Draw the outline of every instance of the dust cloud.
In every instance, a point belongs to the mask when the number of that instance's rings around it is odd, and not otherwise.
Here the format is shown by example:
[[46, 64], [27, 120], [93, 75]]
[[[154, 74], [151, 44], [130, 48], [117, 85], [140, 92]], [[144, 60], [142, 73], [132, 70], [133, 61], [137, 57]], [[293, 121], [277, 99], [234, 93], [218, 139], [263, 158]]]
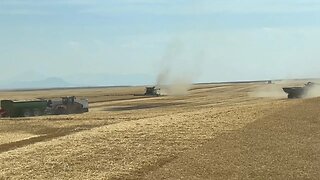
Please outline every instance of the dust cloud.
[[293, 87], [302, 86], [303, 83], [295, 80], [278, 80], [276, 81], [272, 81], [272, 83], [270, 84], [265, 83], [267, 84], [260, 85], [256, 88], [250, 92], [249, 91], [249, 96], [253, 97], [272, 98], [276, 99], [287, 98], [287, 94], [284, 92], [282, 88], [285, 87]]
[[254, 97], [272, 98], [278, 99], [287, 97], [286, 96], [286, 94], [282, 89], [282, 85], [284, 84], [266, 84], [259, 87], [257, 88], [250, 92], [249, 91], [249, 96]]
[[[272, 84], [267, 84], [260, 86], [249, 93], [249, 96], [254, 97], [274, 98], [279, 99], [288, 97], [287, 96], [287, 94], [281, 89], [284, 87], [304, 87], [305, 85], [308, 81], [304, 80], [283, 80], [281, 81], [276, 81]], [[309, 98], [320, 97], [320, 82], [315, 81], [311, 81], [315, 83], [315, 84], [310, 87], [308, 87], [304, 92], [306, 93], [301, 97], [304, 98]]]
[[309, 88], [304, 97], [305, 98], [309, 98], [320, 97], [320, 84], [314, 84], [313, 86]]
[[163, 58], [160, 63], [158, 76], [157, 77], [156, 87], [160, 88], [161, 94], [166, 95], [171, 95], [175, 96], [186, 95], [188, 94], [188, 90], [190, 89], [193, 82], [197, 76], [199, 72], [199, 65], [202, 59], [200, 54], [194, 55], [194, 50], [188, 50], [188, 49], [183, 42], [179, 40], [174, 40], [176, 41], [171, 42], [167, 49], [165, 54]]

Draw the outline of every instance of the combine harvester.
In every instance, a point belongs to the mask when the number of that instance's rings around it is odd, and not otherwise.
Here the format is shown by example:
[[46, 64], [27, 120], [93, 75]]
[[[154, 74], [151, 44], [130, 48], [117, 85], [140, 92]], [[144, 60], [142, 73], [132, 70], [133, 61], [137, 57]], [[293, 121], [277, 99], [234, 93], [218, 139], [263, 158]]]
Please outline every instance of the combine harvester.
[[37, 116], [53, 114], [55, 115], [66, 114], [72, 114], [88, 112], [88, 99], [82, 99], [78, 100], [74, 95], [69, 97], [63, 97], [58, 100], [44, 100], [24, 101], [20, 101], [4, 100], [0, 101], [0, 117], [24, 117]]
[[147, 96], [161, 96], [161, 93], [160, 88], [156, 88], [155, 86], [151, 87], [146, 87], [146, 90], [144, 95]]
[[289, 95], [287, 96], [289, 99], [298, 98], [302, 98], [306, 96], [312, 87], [314, 87], [315, 83], [309, 82], [303, 87], [285, 87], [284, 86], [283, 91], [287, 93]]

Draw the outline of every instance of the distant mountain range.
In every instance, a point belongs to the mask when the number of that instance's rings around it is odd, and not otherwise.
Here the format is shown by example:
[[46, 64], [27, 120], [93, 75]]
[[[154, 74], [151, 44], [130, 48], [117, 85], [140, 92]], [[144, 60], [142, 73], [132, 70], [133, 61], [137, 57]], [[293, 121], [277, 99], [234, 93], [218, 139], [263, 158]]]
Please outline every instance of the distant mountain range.
[[67, 82], [61, 78], [53, 77], [49, 78], [47, 78], [43, 80], [35, 81], [16, 81], [0, 84], [0, 89], [30, 89], [47, 88], [56, 88], [69, 87], [73, 87], [76, 85]]
[[155, 83], [155, 78], [144, 74], [123, 74], [125, 75], [117, 74], [91, 74], [87, 73], [89, 74], [78, 74], [70, 76], [69, 76], [65, 78], [67, 82], [71, 82], [76, 84], [79, 86], [113, 86], [132, 85], [142, 85], [151, 84]]
[[[32, 89], [55, 88], [59, 88], [82, 87], [106, 86], [140, 85], [153, 84], [154, 78], [150, 77], [150, 76], [138, 74], [122, 75], [98, 74], [78, 74], [66, 77], [67, 78], [53, 77], [45, 78], [45, 76], [43, 80], [16, 80], [17, 79], [30, 79], [27, 74], [23, 77], [14, 78], [9, 81], [5, 82], [0, 82], [0, 89]], [[39, 76], [37, 78], [39, 79]]]

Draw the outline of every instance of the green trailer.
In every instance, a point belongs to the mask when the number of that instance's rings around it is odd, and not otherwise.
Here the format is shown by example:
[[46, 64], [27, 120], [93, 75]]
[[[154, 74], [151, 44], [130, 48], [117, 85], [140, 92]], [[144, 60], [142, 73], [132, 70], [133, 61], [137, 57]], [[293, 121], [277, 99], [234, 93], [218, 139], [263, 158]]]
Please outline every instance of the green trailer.
[[45, 114], [48, 102], [45, 100], [25, 101], [18, 101], [6, 100], [2, 100], [1, 103], [1, 108], [4, 112], [5, 110], [6, 115], [10, 117], [20, 117], [39, 116]]

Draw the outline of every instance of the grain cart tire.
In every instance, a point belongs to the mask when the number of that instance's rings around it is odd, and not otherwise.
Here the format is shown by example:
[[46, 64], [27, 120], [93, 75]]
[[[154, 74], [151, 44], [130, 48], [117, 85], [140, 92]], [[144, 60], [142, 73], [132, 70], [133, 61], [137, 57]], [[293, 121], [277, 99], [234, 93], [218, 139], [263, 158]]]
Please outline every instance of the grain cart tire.
[[34, 116], [41, 116], [42, 114], [42, 112], [38, 109], [33, 109], [33, 112]]
[[33, 115], [32, 112], [28, 109], [26, 110], [24, 110], [23, 115], [25, 117], [29, 117]]

